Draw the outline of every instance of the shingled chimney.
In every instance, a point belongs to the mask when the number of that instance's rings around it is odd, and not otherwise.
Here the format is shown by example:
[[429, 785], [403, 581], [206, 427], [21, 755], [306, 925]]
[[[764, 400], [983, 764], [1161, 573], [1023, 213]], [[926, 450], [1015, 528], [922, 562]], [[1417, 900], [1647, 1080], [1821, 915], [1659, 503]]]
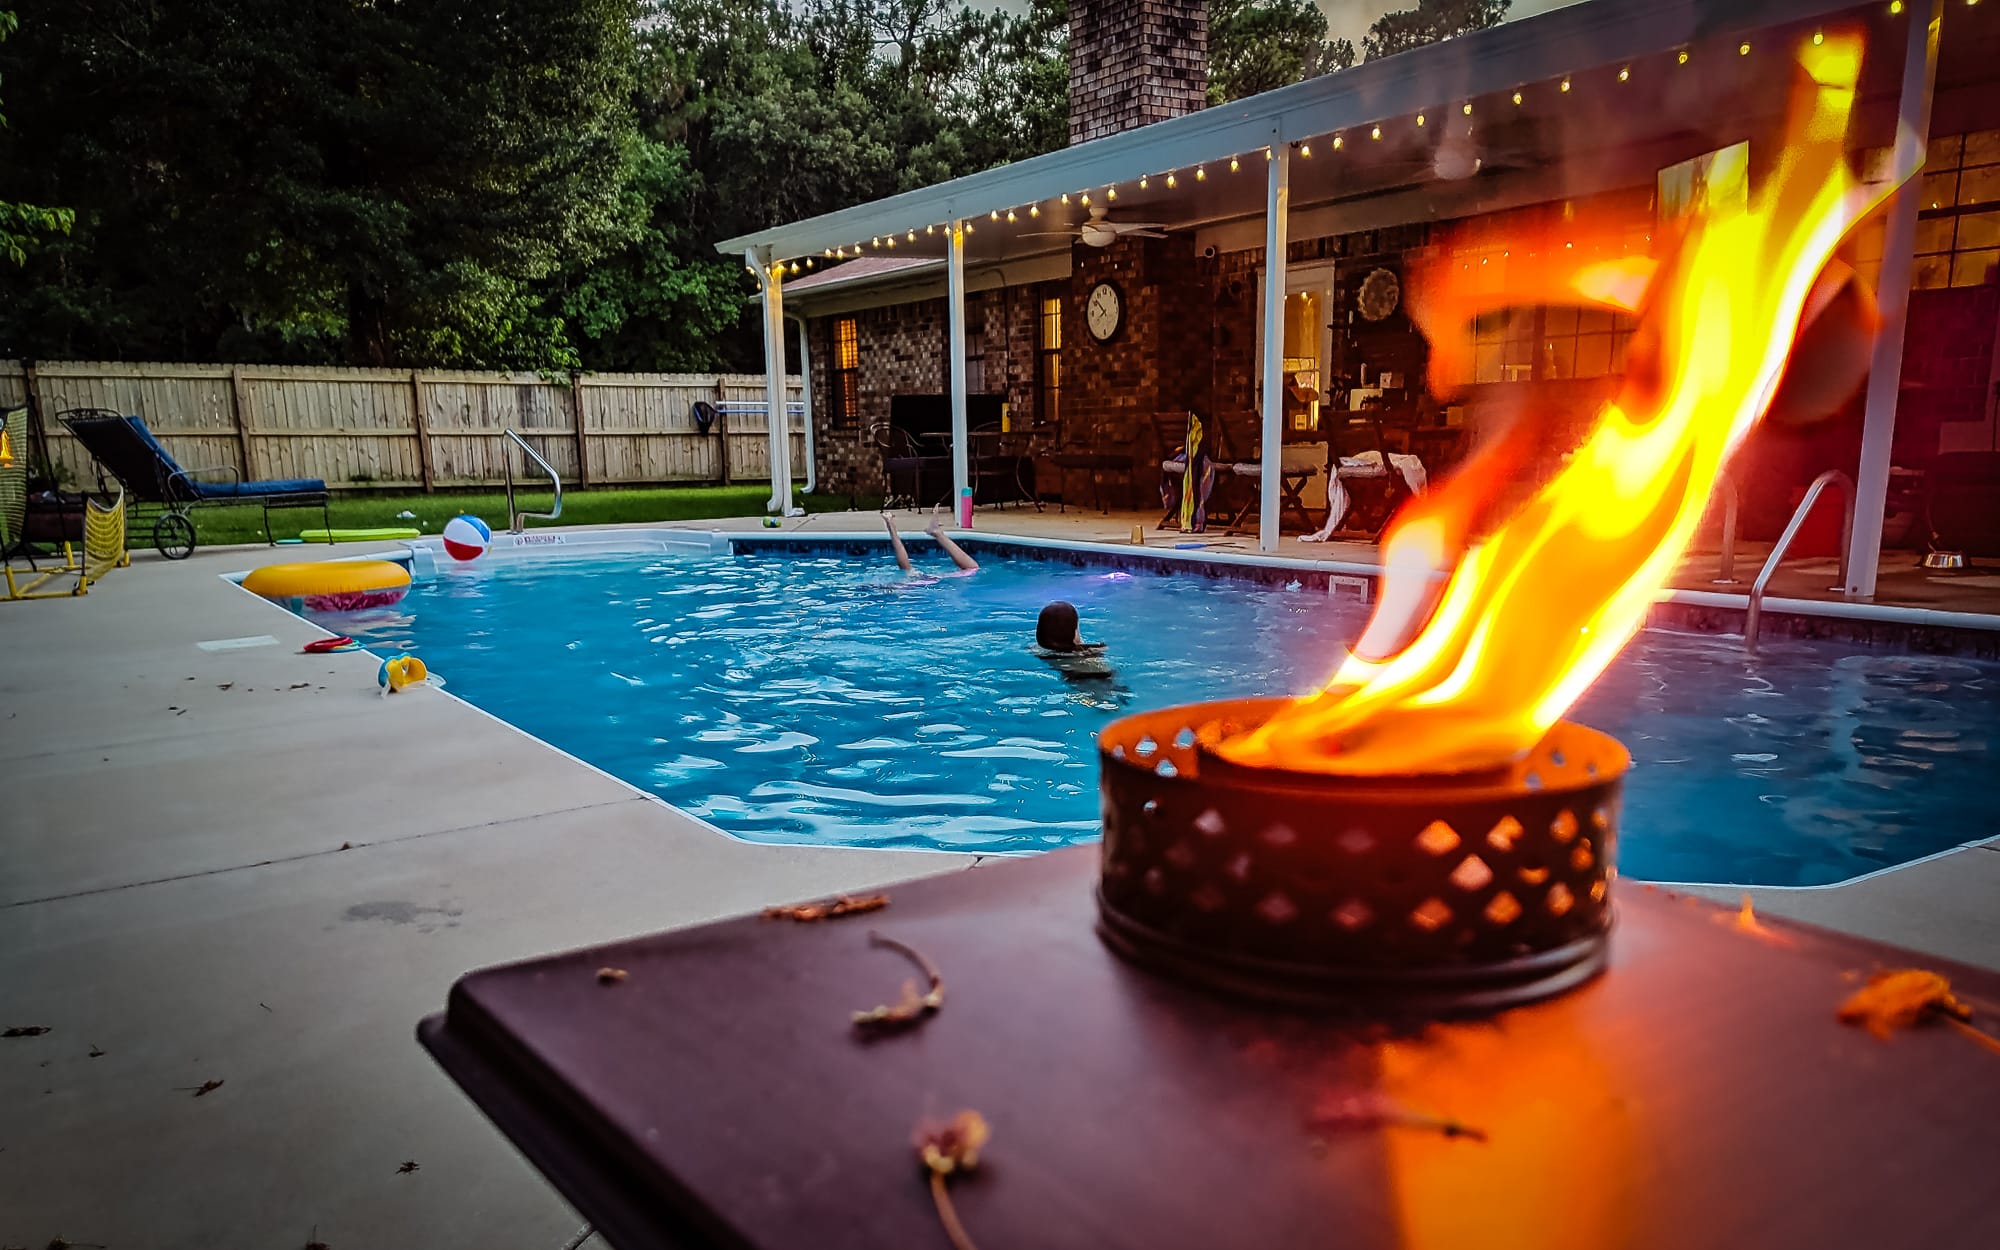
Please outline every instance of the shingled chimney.
[[1075, 144], [1174, 117], [1204, 107], [1206, 90], [1206, 0], [1071, 0], [1069, 42], [1069, 142]]

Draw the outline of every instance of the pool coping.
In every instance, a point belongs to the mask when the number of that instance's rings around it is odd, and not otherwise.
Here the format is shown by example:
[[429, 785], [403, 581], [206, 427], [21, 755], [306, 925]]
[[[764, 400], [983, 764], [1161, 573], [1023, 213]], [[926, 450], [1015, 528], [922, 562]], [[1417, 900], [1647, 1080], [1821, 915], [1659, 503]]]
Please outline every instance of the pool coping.
[[[888, 543], [882, 531], [738, 531], [662, 525], [585, 530], [561, 534], [522, 534], [496, 533], [489, 552], [506, 551], [505, 563], [624, 554], [665, 554], [681, 548], [716, 554], [803, 552], [815, 549], [883, 551]], [[989, 548], [1033, 558], [1051, 550], [1116, 565], [1147, 565], [1162, 573], [1191, 572], [1278, 584], [1276, 573], [1290, 574], [1282, 584], [1322, 579], [1329, 595], [1351, 586], [1366, 600], [1381, 577], [1381, 566], [1360, 562], [1098, 542], [958, 531], [953, 539], [971, 549]], [[2000, 658], [2000, 616], [1879, 605], [1766, 598], [1763, 613], [1766, 625], [1781, 633], [1786, 619], [1835, 619], [1966, 634], [1992, 643], [1979, 658]], [[1805, 893], [1840, 890], [1969, 851], [2000, 847], [1998, 833], [1836, 881], [1801, 885], [1631, 878], [1641, 884], [1669, 890], [1748, 890]], [[737, 835], [506, 720], [439, 685], [432, 690], [720, 836], [748, 845], [802, 845], [764, 842]], [[392, 560], [410, 565], [414, 580], [435, 576], [435, 556], [443, 548], [440, 537], [401, 540], [398, 550], [328, 557], [328, 561]], [[1670, 589], [1657, 596], [1655, 608], [1674, 605], [1740, 614], [1747, 610], [1747, 595]], [[910, 846], [859, 846], [841, 843], [836, 849], [1015, 857], [1042, 852]], [[247, 570], [220, 574], [241, 592], [332, 637], [332, 632], [276, 603], [242, 589]], [[1726, 632], [1649, 618], [1646, 627], [1716, 635]], [[1836, 640], [1884, 648], [1887, 640], [1840, 637]], [[905, 540], [931, 542], [927, 534], [898, 531]], [[704, 541], [671, 541], [665, 534], [699, 536]], [[1827, 638], [1809, 631], [1799, 636]]]

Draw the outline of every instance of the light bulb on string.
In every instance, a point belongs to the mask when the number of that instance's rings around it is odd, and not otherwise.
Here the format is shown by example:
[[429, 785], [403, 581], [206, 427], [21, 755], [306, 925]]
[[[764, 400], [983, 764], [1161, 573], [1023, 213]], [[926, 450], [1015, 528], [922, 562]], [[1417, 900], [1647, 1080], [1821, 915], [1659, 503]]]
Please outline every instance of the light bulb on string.
[[1029, 212], [1030, 218], [1039, 218], [1039, 207], [1037, 203], [1030, 206]]
[[1080, 204], [1086, 207], [1090, 205], [1091, 201], [1090, 195], [1086, 192], [1081, 194], [1080, 199]]
[[1117, 193], [1115, 187], [1106, 187], [1106, 201], [1115, 201]]
[[1515, 106], [1520, 106], [1523, 101], [1523, 93], [1517, 90], [1513, 93], [1512, 100]]
[[1011, 209], [1007, 212], [1006, 220], [1011, 223], [1016, 221], [1017, 218], [1015, 210]]
[[1824, 41], [1824, 34], [1822, 30], [1816, 30], [1812, 39], [1812, 43], [1816, 46], [1822, 45]]
[[1205, 180], [1205, 166], [1198, 165], [1195, 175], [1197, 181], [1201, 181]]
[[1068, 193], [1063, 193], [1061, 197], [1061, 203], [1067, 206], [1070, 202], [1070, 197]]
[[1900, 15], [1903, 10], [1903, 5], [1902, 0], [1891, 0], [1889, 7], [1889, 13], [1893, 16]]
[[1470, 116], [1474, 110], [1471, 102], [1465, 102], [1462, 107], [1462, 111], [1463, 115]]
[[1420, 113], [1416, 115], [1415, 124], [1419, 127], [1425, 126], [1425, 114]]
[[1380, 125], [1374, 125], [1371, 130], [1371, 139], [1376, 140], [1380, 140], [1382, 132]]
[[1310, 143], [1302, 143], [1299, 150], [1302, 158], [1309, 159], [1312, 155]]
[[1617, 77], [1618, 81], [1622, 83], [1628, 81], [1630, 76], [1630, 66], [1620, 68]]
[[1688, 51], [1682, 50], [1677, 55], [1677, 63], [1684, 66], [1688, 63], [1690, 55]]
[[794, 259], [789, 268], [789, 273], [793, 276], [797, 276], [801, 270], [799, 262]]
[[1333, 150], [1338, 151], [1342, 149], [1344, 141], [1341, 135], [1336, 134], [1332, 139], [1331, 146]]
[[989, 212], [989, 220], [995, 221], [999, 221], [999, 214], [997, 209]]
[[935, 223], [926, 226], [926, 235], [934, 235], [935, 231]]
[[914, 243], [916, 237], [914, 229], [912, 229], [908, 232], [906, 241], [909, 242]]
[[1747, 41], [1739, 44], [1739, 56], [1748, 56], [1751, 51], [1751, 44]]
[[1571, 83], [1570, 79], [1566, 77], [1560, 84], [1560, 91], [1567, 94], [1571, 89]]
[[1239, 167], [1239, 158], [1233, 155], [1230, 159], [1230, 171], [1233, 173], [1238, 171]]
[[1143, 191], [1148, 189], [1149, 181], [1148, 176], [1142, 175], [1139, 181], [1139, 188]]

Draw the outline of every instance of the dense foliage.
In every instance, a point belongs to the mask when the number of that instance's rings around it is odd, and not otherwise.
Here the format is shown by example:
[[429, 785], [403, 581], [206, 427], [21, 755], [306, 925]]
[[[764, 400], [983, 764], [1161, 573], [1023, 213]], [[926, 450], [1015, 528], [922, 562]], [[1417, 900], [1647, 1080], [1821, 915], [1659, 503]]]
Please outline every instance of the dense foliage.
[[[0, 13], [0, 69], [8, 115], [0, 119], [0, 356], [617, 369], [758, 367], [752, 285], [739, 260], [717, 256], [713, 241], [1059, 148], [1067, 138], [1067, 0], [1030, 0], [1024, 12], [984, 12], [947, 0], [73, 0]], [[1352, 64], [1353, 45], [1331, 40], [1315, 0], [1211, 0], [1212, 100], [1234, 99]], [[1497, 18], [1505, 0], [1426, 0], [1369, 33], [1368, 55]]]

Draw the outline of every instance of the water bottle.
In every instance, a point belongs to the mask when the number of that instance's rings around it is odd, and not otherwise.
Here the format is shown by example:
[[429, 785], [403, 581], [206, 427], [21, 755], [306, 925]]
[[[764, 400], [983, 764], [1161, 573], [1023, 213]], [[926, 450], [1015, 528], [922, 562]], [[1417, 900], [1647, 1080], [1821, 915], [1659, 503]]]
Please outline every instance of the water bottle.
[[965, 529], [973, 528], [973, 491], [968, 487], [960, 489], [959, 498], [959, 527]]

